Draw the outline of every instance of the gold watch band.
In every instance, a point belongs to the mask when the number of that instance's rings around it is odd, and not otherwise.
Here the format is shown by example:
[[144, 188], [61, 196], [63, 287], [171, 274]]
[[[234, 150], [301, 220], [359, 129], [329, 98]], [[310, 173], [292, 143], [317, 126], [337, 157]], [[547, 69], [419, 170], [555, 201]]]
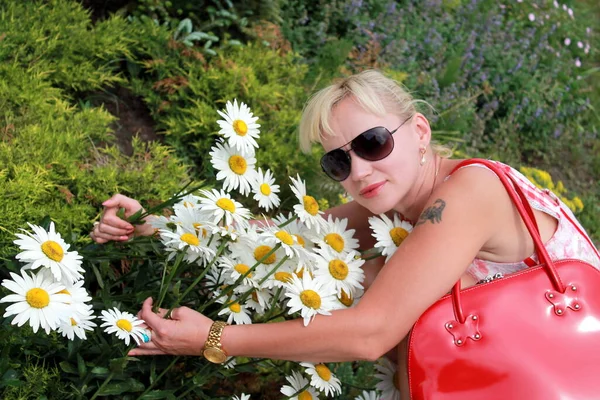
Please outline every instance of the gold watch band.
[[225, 321], [216, 321], [211, 325], [207, 339], [202, 350], [205, 358], [209, 361], [220, 364], [224, 362], [227, 358], [227, 355], [223, 349], [221, 343], [221, 338], [224, 327], [228, 325]]

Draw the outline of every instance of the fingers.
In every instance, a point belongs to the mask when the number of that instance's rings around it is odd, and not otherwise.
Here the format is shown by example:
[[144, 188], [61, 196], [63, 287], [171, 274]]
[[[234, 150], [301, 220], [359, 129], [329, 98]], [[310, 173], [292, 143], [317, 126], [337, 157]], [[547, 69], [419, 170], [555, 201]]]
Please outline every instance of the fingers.
[[141, 319], [145, 321], [149, 328], [150, 328], [155, 332], [160, 331], [159, 327], [161, 327], [167, 320], [163, 319], [167, 311], [163, 309], [159, 310], [159, 314], [154, 313], [152, 310], [153, 299], [150, 297], [145, 300], [143, 304], [142, 309], [139, 314]]
[[161, 350], [156, 348], [151, 349], [139, 348], [135, 348], [137, 349], [133, 349], [128, 352], [128, 356], [139, 356], [158, 355], [167, 355], [167, 353]]

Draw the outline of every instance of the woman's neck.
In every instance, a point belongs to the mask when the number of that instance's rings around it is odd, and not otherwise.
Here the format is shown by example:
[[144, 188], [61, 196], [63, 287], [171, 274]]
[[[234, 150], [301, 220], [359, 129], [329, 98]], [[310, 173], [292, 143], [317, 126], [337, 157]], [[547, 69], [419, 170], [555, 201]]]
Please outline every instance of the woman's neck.
[[429, 199], [438, 185], [443, 182], [445, 176], [444, 171], [445, 171], [443, 158], [434, 153], [432, 158], [428, 159], [426, 165], [424, 165], [420, 184], [416, 186], [414, 191], [409, 192], [406, 197], [408, 206], [404, 209], [398, 208], [395, 210], [399, 212], [414, 225], [417, 221]]

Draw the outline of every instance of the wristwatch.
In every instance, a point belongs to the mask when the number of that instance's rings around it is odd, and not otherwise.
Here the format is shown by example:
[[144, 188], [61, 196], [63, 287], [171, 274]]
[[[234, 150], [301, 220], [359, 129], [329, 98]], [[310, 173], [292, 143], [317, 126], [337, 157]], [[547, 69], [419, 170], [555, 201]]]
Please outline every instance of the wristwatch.
[[203, 356], [209, 361], [213, 363], [220, 364], [224, 363], [228, 357], [226, 353], [223, 349], [221, 343], [221, 337], [224, 327], [228, 325], [225, 321], [215, 321], [211, 326], [207, 339], [202, 350]]

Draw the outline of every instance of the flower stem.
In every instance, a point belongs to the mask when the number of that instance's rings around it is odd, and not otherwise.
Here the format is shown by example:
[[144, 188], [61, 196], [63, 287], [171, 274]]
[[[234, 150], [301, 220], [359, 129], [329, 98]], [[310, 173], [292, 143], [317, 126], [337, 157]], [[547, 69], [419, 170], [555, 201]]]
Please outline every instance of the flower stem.
[[100, 393], [105, 386], [110, 382], [114, 375], [114, 372], [111, 372], [102, 384], [94, 394], [90, 400], [94, 400]]
[[[160, 291], [159, 298], [153, 307], [153, 312], [157, 312], [164, 299], [169, 288], [170, 283], [175, 275], [179, 266], [181, 263], [185, 255], [185, 251], [181, 251], [178, 255], [172, 268], [166, 280], [163, 279], [163, 283], [162, 281]], [[165, 270], [166, 272], [166, 265]], [[164, 279], [164, 274], [163, 277]]]
[[138, 398], [143, 398], [143, 396], [151, 390], [154, 386], [168, 371], [177, 361], [180, 357], [181, 356], [176, 356], [178, 357], [174, 357], [170, 364], [161, 372], [158, 376], [146, 389]]

